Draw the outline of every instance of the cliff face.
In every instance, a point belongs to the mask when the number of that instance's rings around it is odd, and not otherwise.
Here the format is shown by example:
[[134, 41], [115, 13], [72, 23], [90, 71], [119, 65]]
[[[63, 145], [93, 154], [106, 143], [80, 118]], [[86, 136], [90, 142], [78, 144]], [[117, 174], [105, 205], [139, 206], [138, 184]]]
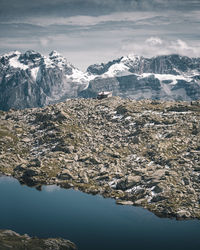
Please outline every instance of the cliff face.
[[76, 97], [79, 90], [84, 88], [85, 84], [84, 78], [80, 85], [79, 79], [74, 78], [74, 74], [83, 74], [79, 70], [74, 67], [64, 58], [54, 51], [47, 57], [45, 57], [40, 54], [33, 51], [28, 51], [22, 55], [19, 51], [4, 55], [0, 59], [0, 108], [3, 110], [7, 110], [11, 108], [20, 109], [34, 107], [40, 107], [72, 97]]
[[29, 51], [22, 53], [16, 51], [0, 56], [0, 109], [7, 110], [11, 108], [20, 109], [35, 107], [42, 107], [46, 105], [62, 101], [70, 98], [83, 97], [96, 97], [99, 91], [112, 91], [114, 96], [119, 96], [125, 98], [131, 98], [136, 100], [149, 98], [151, 99], [174, 100], [184, 100], [188, 101], [200, 99], [200, 58], [192, 58], [175, 55], [161, 56], [150, 58], [146, 58], [133, 55], [125, 56], [107, 63], [97, 64], [89, 66], [86, 73], [82, 72], [69, 63], [65, 58], [55, 51], [52, 52], [46, 57], [34, 51]]
[[88, 67], [87, 71], [93, 74], [97, 75], [101, 75], [109, 71], [112, 67], [117, 65], [121, 65], [121, 69], [125, 66], [129, 72], [135, 73], [138, 74], [146, 73], [163, 74], [167, 74], [178, 75], [183, 72], [187, 72], [193, 70], [197, 70], [199, 73], [200, 67], [200, 58], [191, 58], [175, 54], [173, 55], [167, 55], [154, 57], [150, 58], [146, 58], [134, 55], [125, 56], [120, 58], [116, 60], [111, 61], [107, 63], [97, 64], [92, 65]]
[[151, 99], [174, 100], [196, 100], [200, 98], [200, 58], [190, 58], [177, 55], [161, 56], [150, 58], [146, 58], [132, 55], [118, 59], [120, 60], [115, 60], [106, 64], [93, 65], [88, 68], [88, 72], [95, 74], [97, 76], [94, 80], [90, 81], [88, 88], [78, 95], [85, 97], [95, 97], [98, 92], [106, 90], [112, 91], [114, 95], [127, 98], [140, 99], [150, 98]]
[[172, 84], [173, 80], [169, 78], [162, 81], [158, 77], [153, 74], [149, 74], [145, 76], [141, 77], [135, 74], [126, 76], [107, 78], [96, 78], [89, 83], [88, 88], [78, 93], [80, 97], [88, 98], [97, 97], [98, 92], [105, 91], [112, 91], [113, 96], [119, 96], [123, 98], [131, 98], [136, 100], [145, 99], [171, 100], [180, 101], [178, 100], [187, 101], [198, 100], [200, 97], [200, 86], [199, 81], [195, 81], [191, 80], [190, 82], [185, 80], [177, 80], [176, 84]]
[[138, 77], [135, 75], [129, 75], [125, 76], [108, 78], [97, 78], [90, 82], [88, 88], [79, 93], [79, 96], [87, 98], [90, 97], [94, 97], [96, 96], [98, 92], [105, 91], [112, 91], [114, 97], [115, 96], [119, 96], [124, 98], [143, 99], [147, 98], [154, 99], [160, 99], [161, 95], [161, 85], [158, 79], [157, 79], [153, 76], [138, 80]]

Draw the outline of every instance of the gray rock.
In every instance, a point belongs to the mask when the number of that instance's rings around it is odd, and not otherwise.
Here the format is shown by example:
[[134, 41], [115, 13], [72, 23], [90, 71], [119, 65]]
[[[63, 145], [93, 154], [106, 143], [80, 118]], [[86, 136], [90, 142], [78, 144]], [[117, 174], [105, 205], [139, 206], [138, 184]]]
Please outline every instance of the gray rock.
[[66, 169], [61, 172], [63, 173], [61, 173], [57, 176], [59, 179], [66, 180], [74, 179], [75, 178], [71, 172], [67, 169]]
[[120, 205], [133, 205], [133, 202], [132, 201], [120, 200], [116, 200], [116, 203]]
[[177, 218], [181, 218], [179, 219], [183, 218], [182, 219], [186, 218], [190, 218], [191, 216], [190, 212], [186, 210], [179, 210], [177, 213]]
[[24, 250], [28, 249], [33, 250], [37, 249], [40, 250], [44, 249], [49, 250], [53, 250], [51, 249], [58, 250], [77, 250], [77, 248], [75, 244], [68, 240], [59, 238], [49, 238], [43, 239], [35, 237], [31, 237], [26, 234], [22, 235], [10, 230], [0, 230], [0, 249], [8, 250], [9, 249], [20, 249]]
[[129, 189], [136, 185], [137, 184], [139, 184], [141, 180], [141, 176], [128, 176], [127, 178], [120, 180], [117, 184], [116, 188], [119, 189], [124, 190]]

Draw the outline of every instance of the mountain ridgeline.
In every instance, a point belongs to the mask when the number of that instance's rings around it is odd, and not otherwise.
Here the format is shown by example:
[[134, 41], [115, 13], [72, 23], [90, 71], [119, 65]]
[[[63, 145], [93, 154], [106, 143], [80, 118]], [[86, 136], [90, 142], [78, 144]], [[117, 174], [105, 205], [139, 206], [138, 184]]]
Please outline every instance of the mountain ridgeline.
[[112, 91], [114, 96], [119, 96], [123, 98], [129, 98], [138, 100], [145, 99], [177, 100], [188, 101], [196, 100], [200, 98], [200, 58], [190, 58], [185, 56], [175, 55], [168, 55], [149, 58], [133, 55], [125, 56], [107, 63], [90, 65], [85, 73], [75, 67], [56, 51], [52, 51], [48, 56], [44, 56], [37, 52], [31, 50], [24, 53], [16, 51], [5, 54], [0, 57], [0, 110], [32, 108], [33, 107], [41, 107], [46, 105], [63, 101], [67, 99], [80, 97], [87, 98], [92, 98], [97, 96], [98, 92], [105, 91]]

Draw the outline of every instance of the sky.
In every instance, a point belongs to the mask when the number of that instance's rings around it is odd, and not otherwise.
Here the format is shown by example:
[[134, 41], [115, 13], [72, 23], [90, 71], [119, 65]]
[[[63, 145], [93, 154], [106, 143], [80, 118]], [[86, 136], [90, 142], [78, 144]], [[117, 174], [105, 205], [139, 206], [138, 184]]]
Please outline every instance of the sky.
[[32, 49], [46, 55], [53, 50], [57, 51], [67, 58], [67, 60], [80, 69], [85, 70], [90, 64], [105, 62], [130, 54], [143, 55], [141, 56], [150, 57], [158, 55], [177, 53], [183, 55], [194, 57], [200, 57], [200, 0], [0, 0], [0, 54], [15, 50], [23, 52], [27, 50]]

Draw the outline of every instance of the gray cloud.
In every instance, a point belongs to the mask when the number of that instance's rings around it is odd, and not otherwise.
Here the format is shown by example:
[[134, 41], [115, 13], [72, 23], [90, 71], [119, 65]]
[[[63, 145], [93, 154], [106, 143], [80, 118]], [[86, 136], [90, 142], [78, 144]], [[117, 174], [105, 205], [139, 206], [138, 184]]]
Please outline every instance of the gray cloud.
[[82, 69], [93, 63], [100, 62], [104, 62], [131, 53], [147, 56], [152, 56], [158, 54], [178, 53], [187, 55], [200, 56], [199, 50], [200, 28], [200, 1], [194, 0], [86, 0], [36, 0], [32, 1], [22, 0], [0, 0], [0, 45], [1, 43], [0, 54], [15, 49], [23, 51], [31, 49], [47, 54], [52, 50], [57, 50], [65, 56], [74, 64]]
[[158, 55], [175, 54], [185, 55], [191, 57], [199, 57], [200, 55], [200, 47], [198, 43], [192, 45], [187, 42], [180, 39], [172, 40], [162, 39], [159, 37], [149, 37], [141, 44], [132, 40], [128, 40], [123, 42], [123, 44], [121, 48], [122, 53], [127, 54], [131, 52], [131, 51], [138, 55], [145, 55], [146, 57], [150, 57]]
[[150, 0], [152, 1], [146, 0], [56, 0], [52, 1], [46, 0], [36, 0], [32, 1], [22, 0], [0, 0], [1, 7], [0, 10], [0, 14], [1, 20], [5, 20], [22, 19], [28, 16], [59, 16], [63, 17], [79, 15], [92, 15], [94, 16], [112, 13], [118, 11], [136, 11], [165, 10], [176, 10], [187, 11], [194, 10], [200, 7], [200, 2], [197, 0]]

